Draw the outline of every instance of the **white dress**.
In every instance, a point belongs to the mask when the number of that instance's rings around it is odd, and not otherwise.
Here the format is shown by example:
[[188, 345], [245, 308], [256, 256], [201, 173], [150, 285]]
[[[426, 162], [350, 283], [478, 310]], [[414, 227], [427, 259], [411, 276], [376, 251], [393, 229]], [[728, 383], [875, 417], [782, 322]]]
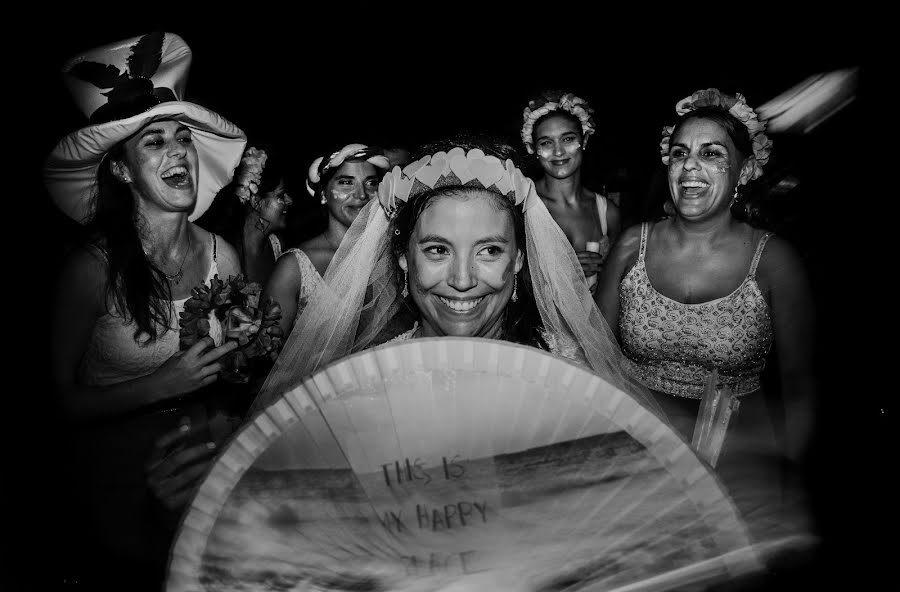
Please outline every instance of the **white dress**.
[[[114, 384], [148, 375], [157, 369], [179, 349], [179, 317], [188, 298], [171, 301], [169, 324], [170, 330], [158, 335], [156, 341], [148, 342], [146, 333], [135, 340], [133, 322], [126, 322], [120, 313], [110, 311], [98, 318], [94, 326], [88, 346], [82, 358], [79, 370], [79, 377], [82, 384], [93, 386], [101, 386]], [[209, 265], [209, 270], [204, 281], [208, 283], [218, 272], [216, 257], [216, 235], [212, 234], [212, 256]]]
[[310, 297], [320, 286], [324, 285], [324, 280], [308, 257], [304, 251], [296, 248], [288, 249], [284, 254], [292, 253], [301, 273], [301, 289], [298, 295], [297, 312], [296, 310], [295, 321], [299, 318]]

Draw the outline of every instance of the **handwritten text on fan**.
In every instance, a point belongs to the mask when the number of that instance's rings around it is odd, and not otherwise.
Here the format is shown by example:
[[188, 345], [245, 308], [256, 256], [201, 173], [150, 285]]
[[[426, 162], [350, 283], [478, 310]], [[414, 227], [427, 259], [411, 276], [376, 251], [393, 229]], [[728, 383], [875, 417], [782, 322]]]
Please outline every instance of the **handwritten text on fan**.
[[[412, 508], [406, 508], [411, 511], [405, 516], [402, 508], [385, 511], [380, 519], [382, 524], [387, 530], [399, 533], [408, 532], [411, 526], [432, 531], [447, 530], [464, 527], [480, 522], [487, 522], [487, 503], [483, 500], [459, 500], [452, 503], [432, 505], [417, 503], [413, 514]], [[389, 488], [413, 485], [427, 486], [435, 480], [452, 481], [464, 478], [466, 473], [465, 467], [457, 461], [458, 455], [448, 459], [445, 455], [437, 467], [428, 467], [418, 458], [412, 460], [408, 458], [381, 465], [384, 482]]]
[[[432, 481], [432, 475], [419, 458], [412, 461], [406, 457], [401, 464], [400, 460], [381, 465], [382, 470], [386, 485], [392, 487], [398, 484], [421, 481], [426, 485]], [[458, 455], [448, 460], [447, 457], [442, 457], [441, 475], [447, 480], [461, 479], [465, 474], [465, 468], [460, 464], [456, 462]], [[433, 473], [435, 468], [430, 469]]]

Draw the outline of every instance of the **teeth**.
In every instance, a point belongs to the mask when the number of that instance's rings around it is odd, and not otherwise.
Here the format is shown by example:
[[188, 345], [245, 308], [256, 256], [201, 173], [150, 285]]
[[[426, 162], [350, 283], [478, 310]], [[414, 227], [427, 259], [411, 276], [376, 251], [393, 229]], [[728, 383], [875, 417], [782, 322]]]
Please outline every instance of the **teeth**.
[[703, 182], [697, 181], [682, 181], [682, 186], [686, 188], [703, 188], [708, 186], [708, 184]]
[[477, 306], [483, 299], [484, 297], [473, 300], [459, 301], [447, 299], [443, 297], [439, 297], [441, 301], [454, 311], [459, 312], [466, 312]]
[[162, 178], [168, 178], [179, 175], [183, 176], [187, 175], [187, 171], [186, 167], [182, 166], [176, 166], [166, 171], [162, 174]]

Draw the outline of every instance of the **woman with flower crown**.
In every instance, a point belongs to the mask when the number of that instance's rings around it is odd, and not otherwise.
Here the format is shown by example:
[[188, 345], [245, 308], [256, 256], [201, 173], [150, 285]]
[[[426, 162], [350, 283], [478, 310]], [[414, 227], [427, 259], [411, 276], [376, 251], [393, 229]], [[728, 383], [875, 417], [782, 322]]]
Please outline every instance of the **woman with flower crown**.
[[378, 185], [384, 173], [389, 167], [389, 161], [380, 148], [354, 143], [345, 146], [327, 157], [319, 157], [309, 166], [306, 187], [310, 196], [319, 200], [327, 211], [327, 225], [324, 232], [287, 251], [277, 262], [263, 292], [262, 299], [274, 298], [281, 308], [280, 327], [285, 335], [290, 333], [297, 318], [321, 283], [324, 275], [347, 231], [360, 212], [376, 195]]
[[535, 183], [538, 194], [557, 223], [563, 230], [576, 252], [592, 292], [596, 290], [596, 274], [601, 270], [605, 259], [620, 230], [620, 215], [618, 207], [604, 196], [582, 185], [581, 168], [588, 140], [595, 130], [593, 110], [585, 100], [571, 93], [548, 91], [530, 102], [523, 112], [522, 140], [529, 154], [534, 154], [544, 174]]
[[[611, 252], [600, 278], [596, 301], [619, 338], [630, 375], [651, 389], [675, 426], [690, 439], [706, 380], [717, 370], [719, 389], [727, 387], [740, 402], [725, 440], [722, 461], [740, 457], [801, 459], [809, 442], [814, 396], [812, 302], [804, 268], [797, 252], [783, 239], [748, 222], [740, 205], [749, 184], [761, 176], [772, 147], [763, 123], [741, 94], [731, 96], [711, 88], [699, 91], [677, 103], [678, 122], [663, 129], [662, 159], [668, 168], [668, 183], [674, 214], [656, 223], [645, 223], [626, 229]], [[778, 438], [761, 389], [763, 368], [776, 361], [784, 409], [784, 435]]]
[[611, 332], [596, 307], [592, 305], [578, 257], [535, 190], [534, 183], [519, 171], [515, 149], [489, 138], [460, 137], [422, 146], [405, 168], [395, 167], [378, 185], [378, 199], [367, 203], [348, 231], [326, 273], [324, 286], [305, 307], [250, 412], [265, 408], [313, 372], [349, 354], [394, 340], [444, 336], [479, 337], [512, 341], [538, 347], [579, 362], [658, 411], [646, 389], [621, 371], [622, 355]]

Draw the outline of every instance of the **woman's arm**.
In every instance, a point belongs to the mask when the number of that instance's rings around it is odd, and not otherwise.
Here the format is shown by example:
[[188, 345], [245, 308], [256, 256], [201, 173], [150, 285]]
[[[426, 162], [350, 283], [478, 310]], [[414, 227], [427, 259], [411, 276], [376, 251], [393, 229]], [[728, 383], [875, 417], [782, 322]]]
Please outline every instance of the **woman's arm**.
[[279, 325], [283, 332], [282, 340], [286, 342], [288, 336], [294, 325], [298, 306], [298, 298], [302, 285], [302, 274], [294, 253], [289, 251], [279, 258], [272, 273], [263, 290], [261, 297], [261, 301], [271, 297], [280, 305], [282, 313]]
[[618, 290], [620, 282], [630, 268], [636, 262], [640, 246], [640, 225], [635, 225], [625, 230], [614, 244], [599, 275], [598, 286], [594, 296], [595, 301], [610, 328], [618, 340], [619, 336], [618, 318], [620, 307]]
[[79, 383], [78, 368], [89, 343], [96, 320], [106, 312], [106, 263], [98, 253], [82, 249], [72, 254], [64, 265], [56, 292], [51, 342], [51, 370], [55, 384], [61, 396], [64, 410], [72, 420], [81, 421], [128, 412], [167, 398], [191, 392], [216, 380], [221, 366], [214, 361], [235, 347], [231, 343], [210, 350], [211, 340], [203, 340], [188, 350], [175, 354], [154, 372], [146, 376], [107, 386], [89, 386]]
[[795, 250], [785, 241], [773, 236], [767, 243], [758, 271], [765, 283], [769, 296], [783, 400], [785, 408], [786, 452], [788, 457], [794, 460], [800, 460], [806, 451], [811, 435], [815, 410], [814, 333], [814, 320], [813, 301], [805, 269]]

